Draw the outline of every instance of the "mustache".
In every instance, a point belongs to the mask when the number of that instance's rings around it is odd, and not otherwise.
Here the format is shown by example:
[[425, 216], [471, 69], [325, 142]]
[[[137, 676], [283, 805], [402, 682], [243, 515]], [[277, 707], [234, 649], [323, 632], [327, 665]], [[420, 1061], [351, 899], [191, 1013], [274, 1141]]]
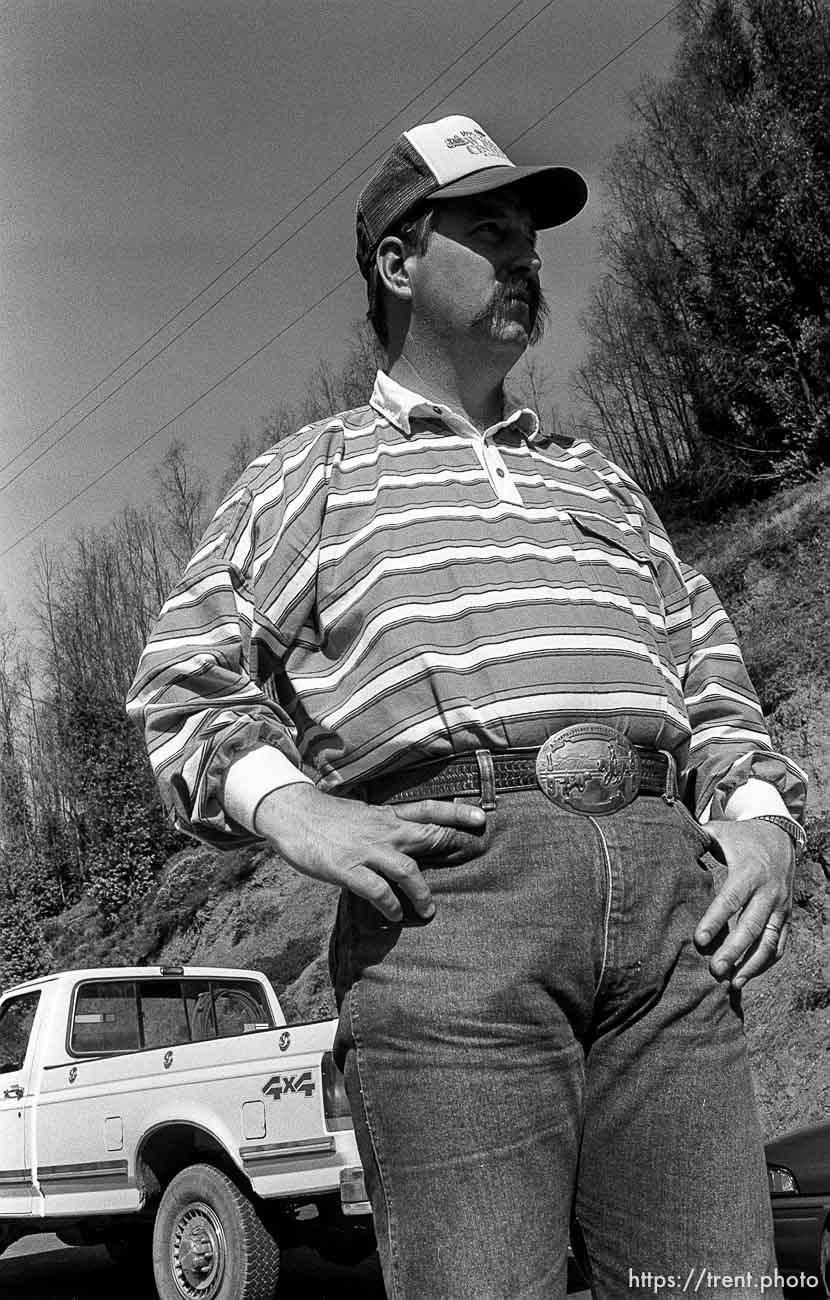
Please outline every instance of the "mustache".
[[531, 347], [542, 338], [545, 327], [550, 318], [550, 308], [538, 280], [534, 277], [522, 275], [513, 275], [497, 283], [488, 306], [475, 323], [485, 328], [494, 326], [506, 319], [510, 306], [516, 301], [527, 303], [530, 320], [530, 329], [528, 342]]

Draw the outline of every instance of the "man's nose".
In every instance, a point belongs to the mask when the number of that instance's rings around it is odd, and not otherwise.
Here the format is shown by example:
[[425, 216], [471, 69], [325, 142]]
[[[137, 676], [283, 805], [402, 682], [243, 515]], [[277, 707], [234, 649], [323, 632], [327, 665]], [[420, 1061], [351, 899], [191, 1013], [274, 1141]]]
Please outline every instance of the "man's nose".
[[542, 264], [541, 259], [534, 245], [526, 239], [518, 240], [515, 247], [511, 249], [510, 264], [511, 269], [521, 270], [534, 275], [538, 275]]

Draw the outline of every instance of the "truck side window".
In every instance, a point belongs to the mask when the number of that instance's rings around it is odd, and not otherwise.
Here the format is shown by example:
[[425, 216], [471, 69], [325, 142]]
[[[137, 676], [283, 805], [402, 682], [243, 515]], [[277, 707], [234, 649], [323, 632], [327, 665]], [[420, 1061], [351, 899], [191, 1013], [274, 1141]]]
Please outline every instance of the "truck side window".
[[140, 982], [138, 987], [141, 1013], [143, 1046], [147, 1048], [181, 1044], [189, 1041], [189, 1033], [181, 982], [165, 979]]
[[70, 1033], [70, 1051], [77, 1054], [104, 1054], [137, 1050], [141, 1047], [135, 981], [102, 981], [82, 983], [77, 992]]
[[5, 1002], [0, 1010], [0, 1075], [22, 1070], [40, 995], [39, 990], [22, 994]]

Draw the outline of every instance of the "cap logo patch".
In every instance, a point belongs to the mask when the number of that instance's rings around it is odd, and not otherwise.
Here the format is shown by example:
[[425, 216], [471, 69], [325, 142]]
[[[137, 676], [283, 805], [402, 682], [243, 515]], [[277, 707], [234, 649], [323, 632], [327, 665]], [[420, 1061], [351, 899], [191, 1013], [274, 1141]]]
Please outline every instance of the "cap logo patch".
[[449, 149], [464, 148], [472, 155], [482, 155], [488, 157], [495, 157], [509, 161], [501, 148], [484, 132], [480, 130], [464, 130], [445, 138], [445, 147]]

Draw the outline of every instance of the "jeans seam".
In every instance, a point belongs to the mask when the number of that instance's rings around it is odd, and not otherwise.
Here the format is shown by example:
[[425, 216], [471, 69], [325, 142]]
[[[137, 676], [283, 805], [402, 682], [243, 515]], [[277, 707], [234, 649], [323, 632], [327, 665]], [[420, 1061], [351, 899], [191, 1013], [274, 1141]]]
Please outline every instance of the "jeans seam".
[[601, 828], [596, 819], [589, 816], [588, 820], [593, 826], [599, 837], [602, 848], [603, 862], [606, 871], [607, 883], [607, 893], [603, 929], [603, 951], [600, 971], [594, 989], [594, 999], [598, 994], [606, 971], [609, 945], [611, 909], [612, 908], [613, 876], [607, 844]]
[[355, 1050], [355, 1063], [368, 1136], [370, 1140], [382, 1196], [385, 1201], [391, 1278], [393, 1289], [393, 1295], [389, 1300], [402, 1300], [399, 1279], [398, 1255], [394, 1229], [393, 1206], [386, 1175], [377, 1140], [367, 1092], [364, 1084], [361, 1066], [361, 1053], [359, 1041], [359, 1014], [357, 996], [358, 986], [356, 982], [349, 991], [349, 1007]]

